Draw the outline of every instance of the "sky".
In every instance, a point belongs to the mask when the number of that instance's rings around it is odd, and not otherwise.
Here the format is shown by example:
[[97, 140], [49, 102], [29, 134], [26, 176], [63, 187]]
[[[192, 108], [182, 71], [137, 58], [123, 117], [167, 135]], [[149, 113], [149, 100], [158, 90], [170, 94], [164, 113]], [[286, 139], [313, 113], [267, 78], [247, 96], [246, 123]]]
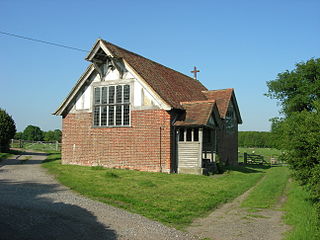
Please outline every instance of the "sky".
[[[91, 49], [97, 38], [101, 38], [190, 76], [194, 65], [199, 69], [198, 78], [209, 90], [229, 88], [234, 88], [243, 121], [239, 127], [240, 131], [269, 131], [271, 126], [269, 119], [278, 116], [280, 108], [276, 101], [263, 96], [268, 90], [265, 82], [277, 79], [277, 74], [295, 68], [295, 64], [313, 58], [320, 58], [320, 0], [314, 0], [246, 0], [205, 1], [177, 0], [146, 1], [142, 0], [103, 1], [95, 0], [57, 0], [53, 1], [45, 0], [0, 0], [0, 32], [6, 32], [87, 50]], [[23, 131], [26, 126], [33, 125], [38, 126], [45, 131], [61, 128], [61, 118], [52, 115], [68, 94], [88, 65], [85, 52], [62, 48], [12, 37], [0, 33], [0, 108], [5, 109], [15, 120], [18, 131]]]

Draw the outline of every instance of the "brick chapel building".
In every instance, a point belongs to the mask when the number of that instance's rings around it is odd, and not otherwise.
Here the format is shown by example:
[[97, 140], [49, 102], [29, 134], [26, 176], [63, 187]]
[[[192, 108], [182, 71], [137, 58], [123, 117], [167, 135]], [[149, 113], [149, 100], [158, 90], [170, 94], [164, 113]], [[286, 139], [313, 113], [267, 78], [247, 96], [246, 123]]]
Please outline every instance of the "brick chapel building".
[[91, 166], [98, 165], [110, 168], [132, 169], [146, 171], [174, 173], [202, 173], [207, 165], [218, 160], [231, 165], [237, 164], [238, 154], [237, 138], [238, 134], [238, 124], [242, 123], [241, 117], [233, 89], [209, 90], [198, 81], [174, 70], [103, 40], [99, 38], [86, 59], [91, 63], [82, 75], [69, 94], [54, 114], [62, 116], [62, 163]]

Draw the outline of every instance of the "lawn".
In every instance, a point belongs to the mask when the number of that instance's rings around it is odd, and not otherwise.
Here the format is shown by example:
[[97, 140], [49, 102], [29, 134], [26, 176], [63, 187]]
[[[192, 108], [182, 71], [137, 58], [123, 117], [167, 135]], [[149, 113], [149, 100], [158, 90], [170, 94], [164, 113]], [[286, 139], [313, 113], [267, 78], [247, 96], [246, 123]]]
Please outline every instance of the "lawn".
[[266, 172], [266, 167], [239, 167], [229, 170], [223, 175], [208, 176], [156, 173], [151, 173], [129, 170], [109, 169], [105, 169], [101, 167], [91, 167], [68, 165], [60, 165], [60, 154], [51, 154], [43, 165], [47, 169], [56, 176], [61, 183], [82, 194], [90, 198], [122, 208], [145, 216], [149, 218], [180, 229], [191, 223], [193, 219], [207, 214], [219, 205], [235, 198], [253, 186]]

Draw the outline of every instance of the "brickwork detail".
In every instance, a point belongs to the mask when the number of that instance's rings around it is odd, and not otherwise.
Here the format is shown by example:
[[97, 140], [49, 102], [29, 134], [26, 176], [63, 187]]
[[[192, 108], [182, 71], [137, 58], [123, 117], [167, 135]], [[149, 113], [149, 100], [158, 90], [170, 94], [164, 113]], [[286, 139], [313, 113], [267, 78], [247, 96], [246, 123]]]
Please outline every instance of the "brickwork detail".
[[110, 168], [118, 168], [157, 172], [170, 172], [170, 168], [171, 164], [170, 159], [170, 115], [167, 111], [158, 109], [154, 110], [135, 110], [131, 112], [131, 127], [125, 127], [95, 128], [92, 125], [92, 113], [69, 113], [63, 118], [62, 155], [62, 164], [73, 164], [90, 166], [99, 165]]

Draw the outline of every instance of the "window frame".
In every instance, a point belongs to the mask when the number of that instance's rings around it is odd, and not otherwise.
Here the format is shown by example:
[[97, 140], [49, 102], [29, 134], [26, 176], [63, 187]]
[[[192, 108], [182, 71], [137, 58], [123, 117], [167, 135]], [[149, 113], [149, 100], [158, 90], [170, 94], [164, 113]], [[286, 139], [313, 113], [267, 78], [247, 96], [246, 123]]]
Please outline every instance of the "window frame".
[[[131, 127], [131, 122], [132, 100], [132, 84], [128, 83], [112, 83], [107, 85], [105, 84], [93, 85], [92, 88], [92, 128], [104, 128], [125, 127]], [[117, 106], [121, 106], [121, 123], [117, 125]], [[121, 102], [117, 102], [117, 87], [121, 85]], [[104, 120], [106, 125], [102, 125], [102, 115], [104, 107], [106, 107], [105, 112], [106, 115]], [[110, 87], [114, 87], [113, 96], [113, 100], [110, 104]], [[99, 98], [99, 103], [96, 102], [96, 88], [100, 89], [99, 92], [100, 97]], [[113, 124], [110, 124], [110, 109], [113, 109]], [[125, 97], [125, 86], [129, 86], [129, 97]], [[95, 113], [96, 115], [96, 108], [99, 108], [98, 113], [99, 115], [98, 124], [97, 124]], [[127, 114], [128, 119], [126, 119], [125, 115], [126, 107], [128, 107], [128, 116]], [[105, 98], [103, 98], [103, 92], [107, 93], [106, 94]], [[107, 100], [107, 103], [103, 103], [103, 99]], [[105, 91], [102, 89], [104, 88], [108, 89]], [[124, 125], [125, 122], [128, 122], [128, 124]]]

